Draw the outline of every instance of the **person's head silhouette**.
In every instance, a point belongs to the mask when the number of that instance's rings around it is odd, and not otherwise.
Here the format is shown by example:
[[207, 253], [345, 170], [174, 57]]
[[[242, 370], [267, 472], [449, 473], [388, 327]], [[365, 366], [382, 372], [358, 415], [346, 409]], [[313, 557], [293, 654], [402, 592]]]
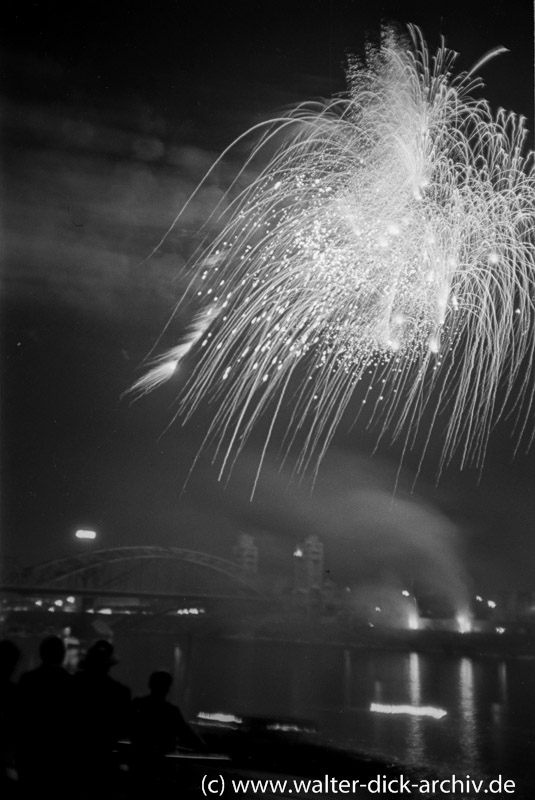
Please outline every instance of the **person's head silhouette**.
[[39, 648], [39, 652], [42, 663], [47, 666], [61, 666], [64, 660], [66, 651], [64, 643], [62, 639], [56, 636], [47, 636], [41, 641]]
[[163, 670], [159, 670], [152, 673], [149, 679], [149, 688], [152, 696], [157, 699], [165, 699], [169, 691], [173, 681], [171, 674]]
[[107, 674], [110, 668], [118, 663], [113, 655], [114, 649], [112, 644], [105, 640], [99, 640], [89, 648], [83, 662], [83, 666], [86, 671], [92, 672], [98, 674]]

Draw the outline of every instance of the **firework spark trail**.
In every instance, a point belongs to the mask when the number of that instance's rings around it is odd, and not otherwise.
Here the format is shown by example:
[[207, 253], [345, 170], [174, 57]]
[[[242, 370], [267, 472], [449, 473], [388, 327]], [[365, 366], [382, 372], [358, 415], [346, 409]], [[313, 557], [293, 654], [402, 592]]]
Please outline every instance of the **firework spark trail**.
[[[298, 469], [320, 461], [359, 382], [366, 389], [362, 405], [368, 419], [412, 447], [426, 411], [432, 414], [427, 440], [438, 415], [447, 413], [441, 468], [460, 447], [463, 465], [471, 459], [482, 464], [489, 431], [510, 401], [523, 426], [532, 401], [531, 366], [534, 348], [535, 187], [532, 152], [522, 156], [526, 134], [523, 119], [501, 110], [494, 116], [485, 101], [472, 98], [481, 83], [474, 70], [452, 76], [456, 55], [442, 44], [432, 59], [418, 29], [410, 27], [411, 46], [388, 32], [379, 51], [369, 51], [366, 65], [351, 63], [348, 96], [320, 107], [304, 105], [266, 127], [244, 170], [266, 152], [272, 153], [267, 167], [225, 208], [223, 229], [193, 260], [197, 296], [207, 311], [186, 351], [195, 346], [199, 357], [180, 397], [178, 414], [186, 420], [206, 397], [218, 403], [205, 441], [215, 439], [224, 470], [229, 467], [262, 414], [273, 407], [266, 448], [280, 410], [287, 405], [292, 410], [285, 441], [289, 447], [301, 430], [305, 434]], [[185, 355], [180, 345], [133, 387], [142, 394], [172, 375], [170, 365]]]
[[198, 313], [191, 324], [188, 334], [182, 343], [170, 349], [155, 359], [155, 366], [133, 384], [129, 391], [134, 394], [140, 396], [149, 392], [168, 380], [176, 371], [181, 363], [199, 340], [205, 333], [213, 320], [214, 314], [218, 313], [212, 306]]

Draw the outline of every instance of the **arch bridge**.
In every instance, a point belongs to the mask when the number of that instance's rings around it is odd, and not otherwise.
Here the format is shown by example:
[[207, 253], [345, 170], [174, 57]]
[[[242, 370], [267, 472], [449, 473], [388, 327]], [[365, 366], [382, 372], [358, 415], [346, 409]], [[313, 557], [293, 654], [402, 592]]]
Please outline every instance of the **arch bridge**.
[[3, 590], [17, 589], [24, 594], [39, 592], [57, 592], [87, 595], [162, 597], [218, 597], [247, 598], [259, 594], [252, 577], [246, 574], [239, 564], [213, 555], [183, 548], [151, 546], [134, 546], [99, 550], [49, 561], [20, 571], [4, 578]]

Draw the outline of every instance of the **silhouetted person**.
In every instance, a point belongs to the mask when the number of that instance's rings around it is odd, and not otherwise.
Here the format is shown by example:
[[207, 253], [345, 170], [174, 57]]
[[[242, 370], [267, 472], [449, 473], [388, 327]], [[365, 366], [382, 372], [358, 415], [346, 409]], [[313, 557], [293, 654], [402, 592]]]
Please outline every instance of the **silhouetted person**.
[[16, 749], [18, 741], [18, 727], [20, 718], [18, 686], [11, 679], [20, 657], [20, 650], [11, 640], [0, 640], [0, 792], [2, 797], [10, 797], [14, 795], [17, 775], [16, 770]]
[[117, 662], [113, 654], [113, 646], [105, 640], [99, 640], [89, 649], [73, 679], [75, 688], [76, 704], [79, 714], [79, 724], [77, 732], [78, 748], [78, 770], [84, 781], [88, 796], [95, 797], [95, 790], [102, 796], [102, 790], [107, 787], [111, 789], [117, 777], [117, 767], [115, 754], [118, 740], [126, 735], [130, 708], [130, 689], [108, 675], [109, 671]]
[[136, 698], [132, 704], [131, 740], [132, 744], [131, 772], [134, 786], [138, 794], [142, 794], [147, 785], [160, 784], [171, 781], [173, 773], [173, 765], [165, 760], [165, 755], [174, 752], [177, 746], [197, 750], [205, 750], [203, 741], [197, 736], [184, 719], [178, 707], [167, 701], [167, 696], [173, 680], [171, 675], [164, 671], [157, 671], [151, 674], [149, 681], [150, 694], [141, 698]]
[[63, 667], [65, 648], [63, 641], [57, 636], [47, 636], [41, 643], [39, 649], [41, 664], [37, 668], [23, 674], [19, 682], [21, 726], [18, 762], [21, 784], [28, 797], [34, 799], [52, 794], [59, 796], [65, 793], [71, 777], [75, 715], [73, 704], [73, 680]]

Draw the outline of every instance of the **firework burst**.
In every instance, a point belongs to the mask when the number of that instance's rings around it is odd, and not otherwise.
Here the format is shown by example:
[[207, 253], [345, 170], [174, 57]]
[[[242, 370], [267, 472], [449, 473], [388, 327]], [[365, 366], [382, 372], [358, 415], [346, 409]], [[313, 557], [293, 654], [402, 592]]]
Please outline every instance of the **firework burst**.
[[[299, 437], [299, 470], [320, 461], [351, 398], [356, 394], [369, 422], [411, 447], [425, 420], [427, 442], [440, 413], [445, 417], [441, 466], [460, 448], [462, 462], [482, 463], [490, 429], [507, 407], [526, 420], [532, 397], [535, 186], [532, 153], [523, 155], [526, 133], [523, 119], [502, 110], [493, 115], [486, 101], [472, 97], [482, 83], [475, 73], [490, 54], [468, 73], [452, 74], [456, 54], [442, 45], [432, 58], [418, 29], [410, 27], [408, 42], [387, 32], [380, 48], [348, 68], [348, 94], [322, 106], [304, 105], [264, 126], [246, 168], [270, 153], [268, 161], [247, 188], [227, 203], [222, 228], [194, 259], [192, 291], [204, 309], [203, 321], [189, 345], [197, 356], [179, 401], [179, 415], [186, 420], [206, 397], [215, 409], [206, 440], [215, 438], [223, 472], [239, 452], [256, 422], [267, 411], [269, 424], [260, 466], [279, 416], [287, 422], [285, 447]], [[142, 392], [172, 375], [173, 351], [134, 388]]]

